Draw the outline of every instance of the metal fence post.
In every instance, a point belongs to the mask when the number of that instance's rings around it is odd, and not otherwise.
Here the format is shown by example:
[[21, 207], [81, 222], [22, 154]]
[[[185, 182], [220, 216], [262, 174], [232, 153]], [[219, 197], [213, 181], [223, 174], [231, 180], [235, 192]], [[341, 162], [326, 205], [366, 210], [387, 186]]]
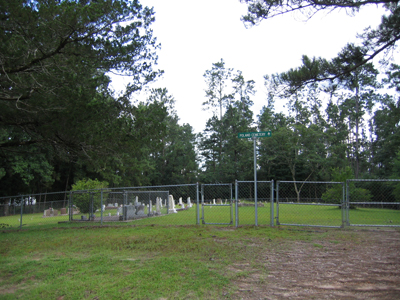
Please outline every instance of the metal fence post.
[[73, 194], [71, 190], [70, 192], [69, 207], [69, 221], [71, 222], [73, 219]]
[[276, 210], [276, 224], [279, 225], [280, 225], [279, 220], [279, 181], [277, 181], [276, 196], [276, 201], [277, 205]]
[[202, 220], [203, 225], [205, 221], [204, 220], [204, 186], [202, 183], [201, 190], [201, 196], [202, 212], [202, 216], [201, 218]]
[[274, 180], [271, 180], [271, 186], [270, 191], [271, 189], [270, 206], [270, 226], [273, 227], [274, 225]]
[[343, 181], [342, 186], [342, 196], [341, 203], [342, 221], [342, 226], [340, 227], [345, 228], [346, 226], [346, 195], [345, 188], [345, 184]]
[[200, 223], [200, 210], [199, 193], [199, 184], [197, 181], [196, 186], [196, 204], [197, 202], [196, 209], [196, 224], [199, 225]]
[[350, 226], [349, 215], [349, 195], [350, 197], [349, 192], [349, 180], [346, 180], [346, 198], [345, 209], [345, 213], [346, 225], [349, 226]]
[[257, 195], [257, 174], [256, 151], [256, 139], [254, 136], [253, 140], [254, 148], [254, 190], [255, 208], [255, 226], [258, 226], [258, 212]]
[[21, 196], [21, 208], [20, 223], [20, 229], [22, 229], [22, 225], [23, 211], [23, 204], [24, 206], [23, 196]]
[[237, 228], [239, 223], [238, 210], [238, 195], [239, 191], [238, 188], [238, 182], [239, 181], [235, 180], [235, 225]]
[[103, 225], [103, 189], [100, 190], [101, 202], [101, 207], [100, 205], [101, 209], [101, 225]]

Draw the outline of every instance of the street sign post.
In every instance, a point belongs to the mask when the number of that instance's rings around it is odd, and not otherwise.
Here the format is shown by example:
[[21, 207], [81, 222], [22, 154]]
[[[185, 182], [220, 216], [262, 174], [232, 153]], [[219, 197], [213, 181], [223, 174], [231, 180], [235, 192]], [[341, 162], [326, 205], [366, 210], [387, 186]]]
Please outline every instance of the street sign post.
[[[255, 208], [255, 226], [258, 226], [258, 214], [257, 193], [257, 172], [256, 151], [256, 140], [257, 138], [266, 137], [271, 137], [272, 134], [271, 131], [264, 131], [262, 132], [246, 132], [238, 133], [238, 138], [249, 138], [253, 139], [254, 157], [254, 186]], [[271, 203], [271, 226], [273, 226], [273, 221], [274, 223], [273, 216], [273, 203]]]

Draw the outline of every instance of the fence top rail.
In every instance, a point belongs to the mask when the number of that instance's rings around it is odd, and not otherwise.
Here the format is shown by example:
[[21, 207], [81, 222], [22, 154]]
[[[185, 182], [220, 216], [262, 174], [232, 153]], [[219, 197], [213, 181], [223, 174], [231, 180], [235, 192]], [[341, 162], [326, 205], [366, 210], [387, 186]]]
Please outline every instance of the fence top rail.
[[[121, 193], [136, 194], [140, 194], [153, 193], [169, 193], [169, 191], [159, 190], [161, 191], [133, 191], [129, 190], [131, 191], [125, 191]], [[120, 193], [121, 192], [118, 192], [116, 193]]]
[[315, 183], [324, 184], [344, 184], [344, 182], [340, 182], [324, 181], [277, 181], [277, 183], [310, 183], [317, 184]]
[[193, 183], [191, 184], [187, 184], [169, 185], [164, 185], [150, 186], [146, 186], [130, 187], [126, 187], [110, 188], [107, 189], [111, 190], [124, 190], [124, 189], [128, 190], [137, 189], [154, 188], [160, 188], [177, 187], [195, 186], [197, 186], [197, 183]]
[[345, 181], [360, 182], [400, 182], [400, 179], [348, 179]]
[[[272, 183], [273, 181], [274, 180], [268, 181], [261, 181], [257, 180], [257, 183]], [[237, 183], [254, 183], [254, 179], [253, 181], [237, 181]]]
[[69, 194], [71, 192], [69, 191], [63, 191], [59, 192], [54, 192], [42, 193], [28, 194], [18, 195], [6, 196], [0, 197], [0, 200], [4, 199], [17, 198], [35, 197], [49, 195], [65, 194]]
[[39, 196], [61, 194], [68, 194], [78, 192], [83, 192], [100, 193], [101, 191], [105, 192], [104, 191], [108, 192], [116, 190], [130, 190], [135, 189], [156, 188], [161, 188], [176, 187], [197, 186], [198, 183], [192, 183], [194, 184], [189, 184], [167, 185], [150, 186], [130, 187], [113, 188], [93, 189], [81, 190], [71, 191], [73, 190], [67, 191], [52, 192], [44, 193], [40, 193], [28, 194], [18, 195], [4, 196], [0, 197], [0, 200], [14, 198], [18, 198], [35, 197]]
[[203, 186], [229, 186], [233, 184], [231, 183], [217, 183], [213, 184], [200, 184]]

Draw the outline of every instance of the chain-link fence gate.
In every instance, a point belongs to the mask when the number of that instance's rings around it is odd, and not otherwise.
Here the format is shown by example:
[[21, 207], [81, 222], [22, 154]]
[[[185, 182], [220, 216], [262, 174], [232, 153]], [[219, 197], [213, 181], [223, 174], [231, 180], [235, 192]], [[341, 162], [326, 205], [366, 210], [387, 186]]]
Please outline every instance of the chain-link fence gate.
[[274, 226], [274, 186], [274, 181], [257, 181], [257, 199], [254, 192], [255, 188], [254, 181], [236, 181], [235, 187], [236, 201], [236, 212], [235, 225], [268, 225]]
[[202, 224], [221, 225], [233, 225], [234, 214], [233, 211], [233, 204], [234, 202], [233, 197], [232, 184], [201, 184], [201, 216]]
[[400, 180], [398, 179], [365, 180], [359, 179], [350, 179], [346, 181], [346, 223], [350, 226], [373, 226], [400, 227]]
[[330, 227], [344, 227], [346, 218], [345, 213], [345, 192], [344, 183], [340, 182], [322, 182], [282, 181], [278, 181], [276, 189], [276, 221], [277, 225], [307, 226]]

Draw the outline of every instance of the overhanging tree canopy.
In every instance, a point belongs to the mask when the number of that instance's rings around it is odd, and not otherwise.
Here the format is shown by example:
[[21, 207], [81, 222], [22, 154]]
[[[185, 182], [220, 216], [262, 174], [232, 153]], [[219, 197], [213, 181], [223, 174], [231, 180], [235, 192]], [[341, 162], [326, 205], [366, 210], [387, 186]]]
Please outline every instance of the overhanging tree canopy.
[[[274, 0], [240, 0], [248, 5], [248, 14], [243, 17], [244, 22], [251, 25], [257, 24], [264, 19], [268, 19], [282, 15], [295, 12], [302, 14], [306, 19], [310, 19], [320, 11], [329, 12], [340, 9], [344, 9], [350, 14], [356, 14], [361, 7], [369, 5], [382, 5], [386, 10], [387, 14], [382, 16], [381, 24], [376, 28], [368, 28], [360, 36], [363, 42], [362, 49], [362, 53], [354, 52], [350, 52], [344, 53], [342, 58], [351, 61], [359, 60], [358, 62], [350, 67], [336, 69], [334, 65], [321, 58], [313, 59], [303, 59], [304, 70], [309, 72], [302, 80], [306, 82], [331, 79], [335, 79], [342, 75], [353, 71], [359, 67], [369, 62], [379, 54], [392, 51], [400, 39], [400, 12], [399, 1], [395, 0], [369, 0], [365, 1], [361, 0], [290, 0], [286, 1]], [[390, 55], [386, 55], [385, 59]]]

